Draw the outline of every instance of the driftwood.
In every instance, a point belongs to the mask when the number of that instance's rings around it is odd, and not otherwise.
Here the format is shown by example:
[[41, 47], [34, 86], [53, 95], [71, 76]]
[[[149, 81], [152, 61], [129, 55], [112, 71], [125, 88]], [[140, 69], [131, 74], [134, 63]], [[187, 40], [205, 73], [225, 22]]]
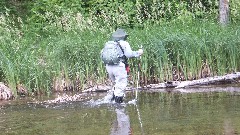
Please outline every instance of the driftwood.
[[212, 84], [223, 83], [227, 83], [238, 82], [238, 81], [240, 78], [240, 72], [236, 72], [238, 73], [229, 74], [222, 76], [218, 76], [205, 78], [197, 80], [190, 81], [186, 81], [179, 84], [176, 88], [183, 88], [189, 86], [197, 85]]
[[146, 88], [150, 88], [154, 89], [159, 88], [172, 88], [170, 87], [179, 88], [183, 88], [191, 86], [200, 85], [214, 84], [225, 83], [240, 82], [238, 81], [240, 78], [240, 72], [235, 72], [237, 73], [229, 74], [222, 76], [209, 77], [196, 80], [188, 81], [177, 81], [161, 83], [157, 84], [153, 84], [146, 86]]

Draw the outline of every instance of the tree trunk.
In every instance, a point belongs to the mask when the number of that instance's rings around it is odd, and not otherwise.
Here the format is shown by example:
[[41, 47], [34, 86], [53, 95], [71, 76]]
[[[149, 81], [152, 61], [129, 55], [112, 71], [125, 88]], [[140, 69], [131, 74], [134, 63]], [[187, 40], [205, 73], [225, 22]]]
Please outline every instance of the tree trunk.
[[229, 0], [219, 0], [219, 18], [220, 24], [225, 25], [227, 25], [229, 22], [229, 10], [230, 12], [229, 7]]

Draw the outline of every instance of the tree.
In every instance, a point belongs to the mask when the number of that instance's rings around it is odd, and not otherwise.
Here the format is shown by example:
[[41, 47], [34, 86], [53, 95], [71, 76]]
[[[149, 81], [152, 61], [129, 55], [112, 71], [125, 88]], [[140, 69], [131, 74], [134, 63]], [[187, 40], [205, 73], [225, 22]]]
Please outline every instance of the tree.
[[227, 25], [229, 22], [229, 10], [230, 12], [229, 7], [229, 0], [219, 0], [219, 20], [222, 25]]

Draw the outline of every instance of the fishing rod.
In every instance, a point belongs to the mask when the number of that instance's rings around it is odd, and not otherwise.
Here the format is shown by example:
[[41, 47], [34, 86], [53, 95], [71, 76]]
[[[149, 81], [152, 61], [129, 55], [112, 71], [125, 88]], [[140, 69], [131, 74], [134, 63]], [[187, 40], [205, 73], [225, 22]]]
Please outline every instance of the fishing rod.
[[[141, 59], [141, 55], [139, 58], [138, 65], [137, 78], [137, 82], [136, 83], [137, 87], [135, 91], [135, 100], [137, 100], [138, 96], [138, 91], [140, 78], [140, 68], [141, 64], [140, 66]], [[141, 50], [142, 48], [142, 44], [140, 48]]]

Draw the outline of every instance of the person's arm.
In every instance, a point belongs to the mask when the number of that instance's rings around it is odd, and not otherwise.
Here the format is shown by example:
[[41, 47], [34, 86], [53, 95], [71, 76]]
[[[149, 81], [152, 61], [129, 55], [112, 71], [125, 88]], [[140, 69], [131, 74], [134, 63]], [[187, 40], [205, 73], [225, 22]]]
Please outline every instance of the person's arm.
[[128, 42], [124, 41], [120, 41], [120, 45], [121, 45], [124, 51], [125, 56], [128, 58], [134, 57], [138, 57], [142, 55], [143, 52], [142, 49], [140, 49], [137, 51], [132, 51], [132, 50]]

